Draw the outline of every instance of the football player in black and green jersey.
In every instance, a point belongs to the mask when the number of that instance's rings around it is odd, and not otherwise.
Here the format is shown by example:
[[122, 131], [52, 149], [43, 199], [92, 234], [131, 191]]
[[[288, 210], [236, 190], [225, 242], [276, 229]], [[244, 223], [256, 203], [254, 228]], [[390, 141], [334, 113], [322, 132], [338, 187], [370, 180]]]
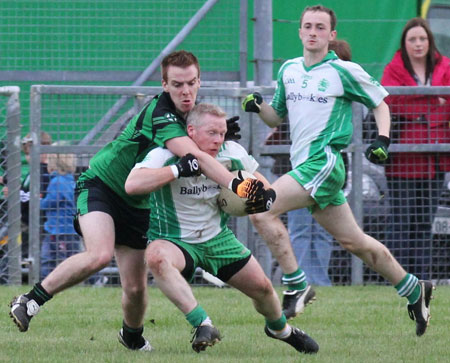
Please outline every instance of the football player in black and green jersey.
[[89, 169], [79, 177], [76, 188], [77, 204], [77, 217], [75, 223], [84, 241], [86, 250], [67, 259], [59, 265], [41, 282], [36, 284], [31, 291], [12, 300], [10, 315], [21, 331], [27, 331], [31, 318], [39, 312], [40, 307], [55, 294], [81, 282], [96, 272], [109, 265], [114, 255], [118, 264], [122, 288], [123, 325], [119, 333], [119, 341], [128, 349], [148, 351], [152, 349], [150, 343], [142, 336], [144, 315], [147, 303], [147, 270], [144, 264], [144, 252], [147, 240], [146, 235], [149, 217], [149, 195], [129, 196], [124, 189], [125, 180], [135, 163], [141, 161], [150, 150], [157, 147], [166, 147], [176, 155], [182, 156], [188, 153], [194, 154], [183, 158], [176, 165], [179, 177], [191, 176], [199, 171], [192, 167], [197, 161], [206, 175], [220, 184], [231, 189], [240, 196], [253, 198], [266, 192], [261, 181], [238, 179], [207, 153], [200, 151], [196, 145], [186, 134], [185, 117], [195, 104], [200, 82], [200, 70], [197, 58], [191, 53], [181, 50], [167, 55], [161, 63], [163, 92], [152, 99], [129, 123], [121, 135], [101, 149], [90, 161]]

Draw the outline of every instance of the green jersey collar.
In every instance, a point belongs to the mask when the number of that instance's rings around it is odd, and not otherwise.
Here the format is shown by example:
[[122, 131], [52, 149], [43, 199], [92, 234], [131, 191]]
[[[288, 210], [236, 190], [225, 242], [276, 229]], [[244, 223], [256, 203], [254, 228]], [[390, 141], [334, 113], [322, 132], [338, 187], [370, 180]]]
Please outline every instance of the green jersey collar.
[[336, 53], [332, 50], [329, 50], [325, 57], [319, 62], [311, 66], [307, 67], [304, 62], [304, 58], [303, 61], [302, 60], [304, 68], [307, 71], [309, 71], [318, 66], [330, 60], [334, 60], [339, 58], [337, 57]]

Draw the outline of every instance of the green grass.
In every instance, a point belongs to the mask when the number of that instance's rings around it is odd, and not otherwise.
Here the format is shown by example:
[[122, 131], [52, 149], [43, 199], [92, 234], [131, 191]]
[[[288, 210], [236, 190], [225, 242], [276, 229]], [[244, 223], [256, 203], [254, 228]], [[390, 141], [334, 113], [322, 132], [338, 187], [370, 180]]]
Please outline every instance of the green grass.
[[427, 333], [421, 338], [415, 337], [415, 323], [409, 319], [406, 309], [406, 300], [397, 296], [394, 288], [382, 286], [317, 288], [317, 302], [307, 307], [305, 313], [293, 320], [292, 324], [303, 329], [319, 343], [320, 351], [316, 356], [302, 355], [286, 344], [266, 337], [263, 331], [264, 319], [254, 311], [250, 300], [234, 289], [195, 288], [194, 293], [223, 335], [223, 340], [217, 345], [199, 354], [195, 353], [190, 347], [191, 329], [181, 313], [155, 288], [149, 289], [149, 302], [145, 322], [145, 334], [155, 349], [152, 353], [134, 352], [128, 351], [117, 342], [117, 333], [121, 326], [122, 317], [120, 304], [121, 290], [117, 288], [99, 288], [75, 287], [56, 296], [32, 321], [29, 332], [20, 333], [8, 316], [8, 304], [13, 295], [27, 291], [30, 287], [0, 286], [0, 362], [149, 362], [300, 362], [439, 362], [450, 361], [450, 286], [439, 286], [434, 293], [435, 298], [432, 302], [432, 320]]

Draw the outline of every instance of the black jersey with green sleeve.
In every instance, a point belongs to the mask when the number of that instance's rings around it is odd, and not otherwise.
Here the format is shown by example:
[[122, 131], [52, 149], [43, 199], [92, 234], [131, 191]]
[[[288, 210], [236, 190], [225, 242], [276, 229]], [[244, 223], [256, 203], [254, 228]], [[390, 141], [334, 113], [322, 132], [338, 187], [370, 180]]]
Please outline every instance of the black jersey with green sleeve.
[[164, 143], [168, 140], [177, 137], [186, 136], [186, 123], [183, 117], [177, 112], [168, 92], [163, 92], [155, 97], [135, 116], [131, 120], [120, 136], [105, 146], [90, 160], [89, 169], [80, 176], [81, 181], [97, 176], [129, 205], [136, 208], [149, 208], [149, 195], [129, 195], [125, 192], [124, 185], [129, 173], [136, 163], [141, 162], [151, 149], [158, 147], [164, 147]]

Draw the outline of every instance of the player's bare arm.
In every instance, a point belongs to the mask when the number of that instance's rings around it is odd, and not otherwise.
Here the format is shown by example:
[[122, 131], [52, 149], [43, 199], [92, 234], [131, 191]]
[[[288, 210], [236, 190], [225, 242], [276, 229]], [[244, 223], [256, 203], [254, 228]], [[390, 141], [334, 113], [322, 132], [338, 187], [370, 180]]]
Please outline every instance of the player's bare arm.
[[126, 192], [131, 195], [148, 194], [155, 191], [160, 188], [178, 178], [185, 177], [201, 176], [201, 170], [198, 161], [193, 154], [189, 153], [179, 159], [178, 162], [172, 165], [159, 168], [152, 168], [141, 164], [133, 169], [128, 176], [125, 185]]
[[390, 113], [388, 105], [383, 101], [377, 106], [377, 107], [373, 109], [373, 113], [375, 118], [378, 130], [378, 134], [384, 136], [389, 137], [390, 133], [390, 127], [391, 123], [390, 118]]
[[166, 167], [153, 169], [154, 168], [144, 168], [133, 169], [130, 173], [126, 181], [125, 186], [125, 190], [128, 194], [133, 195], [138, 195], [147, 194], [157, 190], [163, 186], [171, 182], [176, 179], [171, 167], [167, 165]]
[[261, 110], [259, 114], [260, 118], [263, 120], [266, 125], [273, 128], [279, 125], [283, 122], [283, 118], [279, 117], [275, 111], [273, 107], [263, 101], [261, 105]]
[[381, 100], [381, 102], [373, 111], [377, 126], [378, 130], [378, 135], [376, 139], [366, 150], [365, 154], [367, 159], [373, 163], [378, 164], [385, 163], [388, 159], [389, 154], [388, 152], [388, 148], [390, 144], [390, 139], [389, 135], [390, 129], [390, 115], [389, 108], [385, 102]]

